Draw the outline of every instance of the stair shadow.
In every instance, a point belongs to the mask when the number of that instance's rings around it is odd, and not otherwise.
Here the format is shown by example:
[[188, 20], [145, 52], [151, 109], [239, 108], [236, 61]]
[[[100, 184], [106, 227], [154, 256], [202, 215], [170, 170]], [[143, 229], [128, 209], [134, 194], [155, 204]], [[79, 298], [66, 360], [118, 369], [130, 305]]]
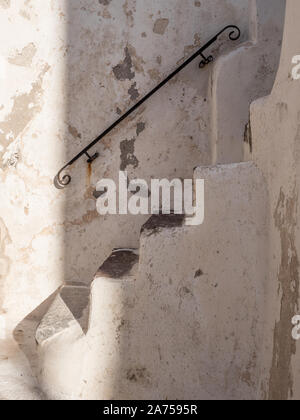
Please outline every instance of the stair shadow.
[[46, 300], [35, 309], [17, 325], [13, 332], [13, 336], [19, 347], [24, 354], [28, 361], [35, 377], [38, 378], [39, 376], [39, 370], [38, 357], [36, 335], [36, 330], [42, 319], [49, 309], [55, 298], [59, 292], [59, 287], [54, 293], [49, 296]]

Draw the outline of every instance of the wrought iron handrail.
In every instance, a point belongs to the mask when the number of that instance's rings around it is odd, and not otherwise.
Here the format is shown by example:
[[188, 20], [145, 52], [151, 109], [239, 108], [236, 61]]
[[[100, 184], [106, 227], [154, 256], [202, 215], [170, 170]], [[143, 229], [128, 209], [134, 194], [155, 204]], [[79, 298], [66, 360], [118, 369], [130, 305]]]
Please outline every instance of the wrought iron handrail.
[[204, 67], [208, 64], [213, 61], [213, 56], [204, 57], [203, 52], [209, 47], [228, 29], [233, 29], [229, 34], [229, 39], [234, 41], [240, 38], [241, 32], [237, 26], [233, 25], [229, 25], [224, 28], [216, 35], [181, 65], [166, 78], [132, 107], [108, 128], [102, 133], [79, 153], [63, 167], [61, 169], [54, 178], [54, 185], [59, 189], [66, 187], [71, 181], [71, 176], [68, 174], [62, 174], [66, 169], [71, 166], [85, 154], [88, 158], [87, 162], [91, 163], [100, 156], [98, 152], [91, 156], [88, 151], [107, 135], [123, 121], [142, 105], [145, 102], [180, 72], [189, 64], [199, 56], [201, 56], [202, 60], [199, 65], [200, 69]]

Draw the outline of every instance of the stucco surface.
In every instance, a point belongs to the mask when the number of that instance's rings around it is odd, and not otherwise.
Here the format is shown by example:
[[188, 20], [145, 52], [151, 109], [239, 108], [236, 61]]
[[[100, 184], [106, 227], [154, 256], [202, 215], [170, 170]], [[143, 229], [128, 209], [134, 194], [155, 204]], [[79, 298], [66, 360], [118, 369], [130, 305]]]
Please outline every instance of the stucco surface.
[[[1, 0], [0, 5], [1, 42], [0, 53], [0, 155], [0, 381], [0, 398], [9, 399], [14, 392], [19, 399], [134, 398], [281, 399], [300, 398], [297, 343], [291, 339], [291, 319], [299, 310], [299, 236], [298, 231], [299, 123], [299, 82], [292, 79], [292, 57], [300, 53], [299, 36], [300, 6], [298, 0], [201, 0], [159, 0], [89, 1]], [[95, 185], [103, 176], [117, 180], [119, 170], [127, 170], [129, 178], [205, 178], [207, 182], [205, 223], [197, 228], [182, 226], [141, 227], [148, 218], [143, 216], [100, 216], [96, 210]], [[214, 64], [202, 70], [194, 63], [95, 148], [101, 156], [90, 166], [83, 158], [71, 168], [72, 184], [60, 192], [53, 187], [53, 177], [64, 164], [196, 49], [227, 24], [238, 24], [242, 32], [241, 40], [232, 44], [225, 36], [210, 51], [218, 58]], [[98, 269], [116, 247], [139, 248], [139, 258], [122, 279], [112, 278]], [[282, 30], [285, 4], [286, 10], [284, 38], [281, 51]], [[85, 289], [84, 297], [77, 291]]]

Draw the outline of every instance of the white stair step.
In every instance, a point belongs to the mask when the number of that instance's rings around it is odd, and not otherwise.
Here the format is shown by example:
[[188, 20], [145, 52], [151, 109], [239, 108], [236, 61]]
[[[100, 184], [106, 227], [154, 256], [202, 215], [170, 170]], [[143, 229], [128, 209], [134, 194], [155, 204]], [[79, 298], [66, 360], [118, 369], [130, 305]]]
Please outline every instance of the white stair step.
[[138, 264], [139, 257], [138, 255], [138, 251], [134, 249], [115, 249], [110, 256], [103, 264], [99, 269], [95, 276], [95, 280], [108, 279], [121, 281], [125, 279], [128, 280], [136, 275]]

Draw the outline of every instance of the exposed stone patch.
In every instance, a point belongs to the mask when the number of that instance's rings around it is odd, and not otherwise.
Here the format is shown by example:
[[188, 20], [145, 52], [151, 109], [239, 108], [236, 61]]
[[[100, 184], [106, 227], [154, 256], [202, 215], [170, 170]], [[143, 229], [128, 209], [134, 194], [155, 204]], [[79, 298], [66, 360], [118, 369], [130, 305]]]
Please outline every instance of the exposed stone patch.
[[135, 87], [137, 86], [136, 81], [135, 84], [134, 82], [128, 91], [129, 95], [130, 95], [130, 99], [133, 101], [137, 100], [139, 97], [139, 92], [137, 88]]
[[0, 7], [5, 8], [3, 9], [7, 9], [10, 8], [11, 4], [10, 0], [0, 0]]
[[139, 164], [139, 162], [134, 153], [135, 153], [135, 138], [134, 138], [130, 140], [125, 140], [121, 142], [120, 147], [121, 153], [120, 160], [121, 158], [120, 170], [123, 171], [127, 168], [127, 166], [131, 165], [135, 168], [137, 168]]
[[296, 185], [291, 197], [286, 197], [281, 188], [277, 205], [274, 214], [275, 225], [280, 234], [281, 246], [281, 258], [278, 277], [282, 297], [281, 301], [280, 318], [275, 326], [273, 348], [273, 357], [269, 385], [269, 400], [287, 400], [292, 397], [293, 383], [293, 379], [291, 369], [291, 364], [292, 356], [296, 354], [296, 341], [292, 338], [291, 331], [291, 320], [299, 309], [298, 301], [299, 291], [299, 260], [296, 246], [297, 210], [298, 198]]
[[30, 67], [32, 63], [32, 61], [37, 51], [37, 50], [36, 46], [32, 43], [30, 43], [21, 50], [23, 51], [18, 51], [12, 56], [8, 58], [8, 62], [11, 64], [18, 66], [26, 67]]
[[126, 47], [125, 50], [125, 57], [124, 61], [113, 68], [113, 72], [115, 76], [118, 80], [124, 81], [127, 80], [131, 80], [135, 77], [135, 73], [132, 69], [133, 65], [131, 55], [130, 55], [128, 47]]
[[153, 32], [160, 35], [164, 35], [169, 24], [169, 19], [161, 18], [159, 20], [158, 18], [154, 24], [153, 31]]

